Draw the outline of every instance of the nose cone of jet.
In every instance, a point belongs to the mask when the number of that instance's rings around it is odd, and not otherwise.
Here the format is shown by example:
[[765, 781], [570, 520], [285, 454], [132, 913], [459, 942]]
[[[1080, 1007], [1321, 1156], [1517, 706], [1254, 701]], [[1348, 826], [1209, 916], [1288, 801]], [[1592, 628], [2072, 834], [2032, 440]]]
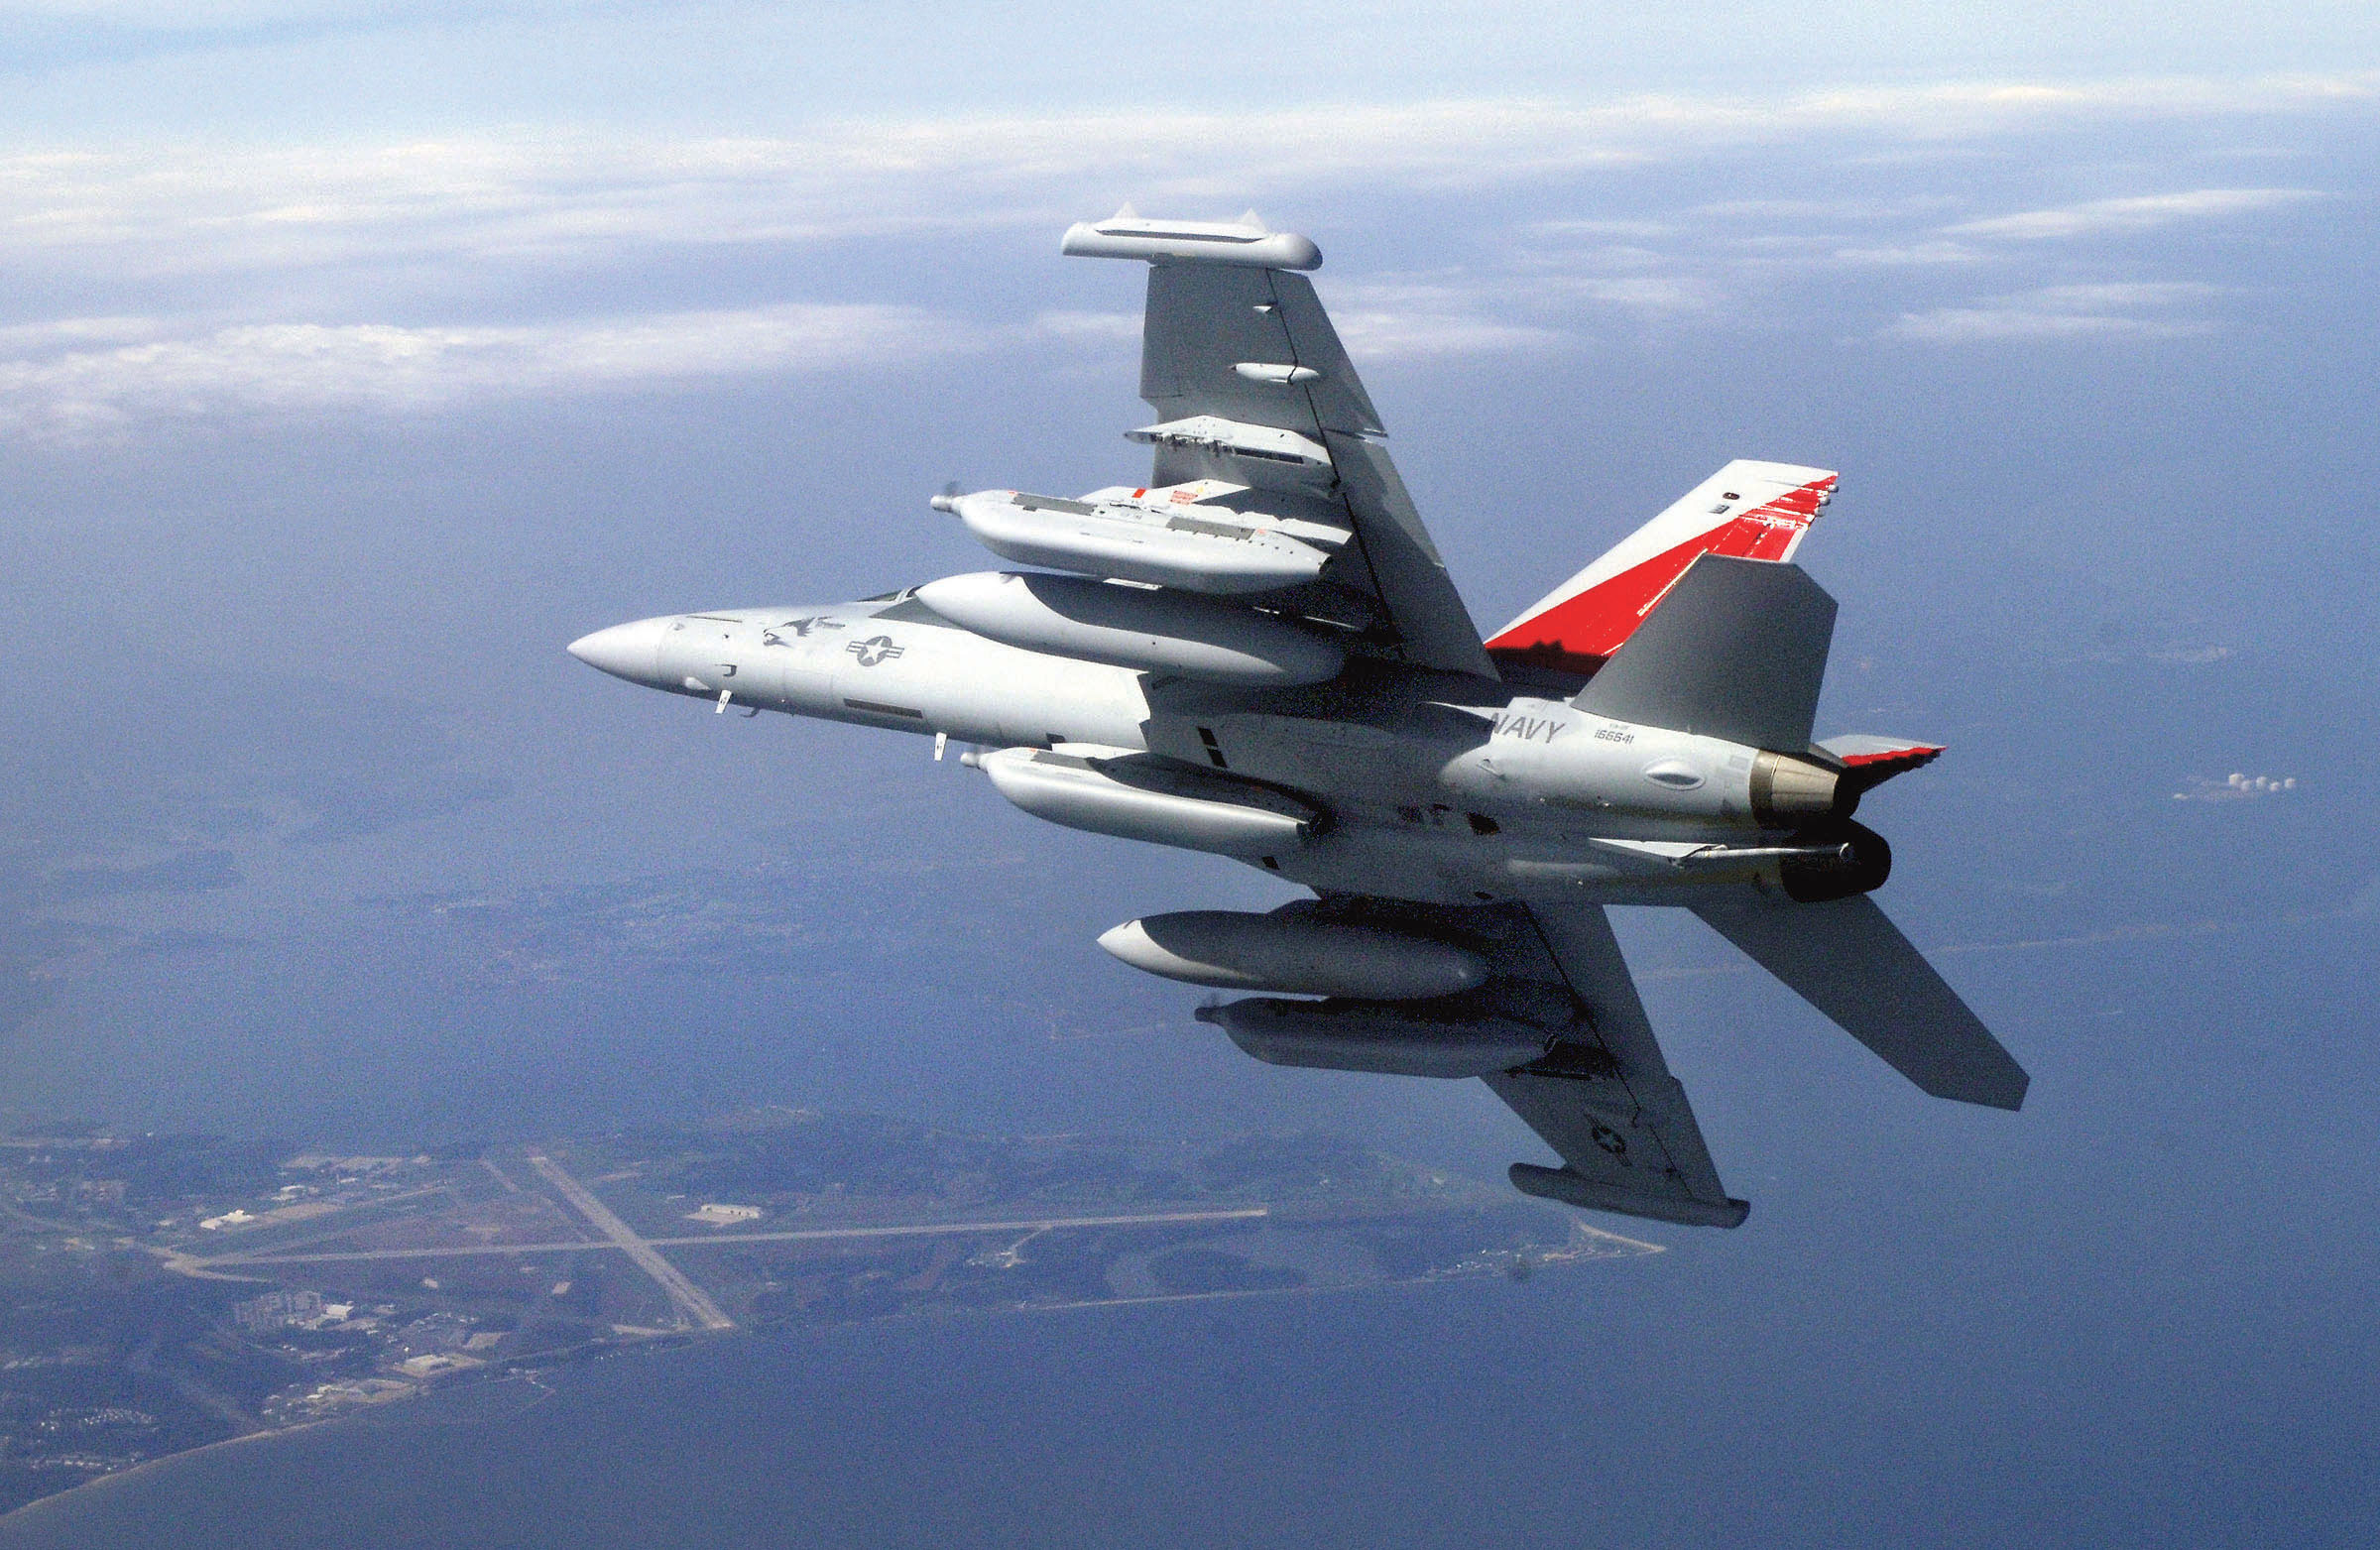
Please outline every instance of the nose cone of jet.
[[607, 673], [632, 681], [650, 685], [657, 681], [659, 646], [672, 621], [665, 616], [616, 625], [599, 630], [570, 643], [566, 649], [571, 656]]

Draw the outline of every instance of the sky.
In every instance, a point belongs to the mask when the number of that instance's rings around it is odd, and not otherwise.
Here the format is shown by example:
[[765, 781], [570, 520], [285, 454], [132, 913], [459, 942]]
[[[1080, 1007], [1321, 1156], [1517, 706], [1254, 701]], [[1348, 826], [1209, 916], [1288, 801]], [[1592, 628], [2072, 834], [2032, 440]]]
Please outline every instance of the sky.
[[[947, 481], [1081, 490], [1135, 475], [1136, 273], [1054, 256], [1066, 220], [1124, 203], [1225, 216], [1250, 204], [1321, 238], [1323, 294], [1390, 420], [1391, 444], [1481, 621], [1491, 627], [1731, 455], [1843, 467], [1847, 482], [1807, 556], [1846, 605], [1831, 703], [1931, 738], [1990, 656], [2136, 656], [2217, 667], [2328, 637], [2347, 656], [2369, 645], [2357, 563], [2370, 541], [2338, 497], [2371, 467], [2358, 405], [2371, 328], [2354, 278], [2371, 227], [2369, 120], [2380, 75], [1900, 84], [1776, 94], [1450, 99], [1290, 110], [837, 118], [762, 137], [606, 126], [474, 128], [345, 145], [281, 132], [240, 145], [103, 135], [7, 164], [0, 410], [13, 528], [6, 611], [30, 735], [0, 798], [85, 952], [174, 932], [276, 938], [374, 897], [589, 885], [831, 854], [853, 886], [877, 887], [892, 836], [935, 813], [902, 865], [1079, 868], [1114, 846], [1036, 831], [898, 738], [773, 719], [734, 730], [587, 673], [556, 648], [596, 625], [656, 612], [862, 596], [983, 562], [922, 497]], [[1161, 1020], [1167, 993], [1119, 983], [1086, 943], [1153, 898], [1269, 897], [1236, 867], [1126, 850], [1102, 919], [1046, 919], [1005, 949], [1053, 963], [1028, 997], [1124, 997]], [[2176, 748], [2165, 728], [2112, 758], [2144, 761], [2134, 798], [2362, 750], [2361, 732], [2278, 750], [2256, 719]], [[1992, 732], [1929, 775], [1913, 801], [1985, 779], [2014, 801], [2040, 800], [2039, 749]], [[18, 1094], [67, 1103], [78, 1038], [60, 1029], [64, 1066], [28, 1047]], [[2034, 869], [2020, 829], [1985, 829], [1959, 849]], [[925, 933], [976, 885], [901, 906]], [[1033, 912], [1082, 904], [1021, 881]]]
[[[2185, 1532], [2219, 1475], [2237, 1507], [2203, 1542], [2340, 1543], [2277, 1458], [2366, 1458], [2380, 1426], [2325, 1374], [2369, 1370], [2374, 1067], [2354, 985], [2376, 914], [2370, 397], [2380, 27], [2369, 7], [1712, 5], [1211, 7], [1156, 27], [1143, 7], [63, 4], [0, 7], [0, 678], [11, 734], [0, 754], [0, 1115], [365, 1141], [540, 1134], [791, 1100], [1001, 1128], [1330, 1129], [1490, 1178], [1535, 1143], [1485, 1092], [1258, 1067], [1187, 1021], [1195, 994], [1130, 976], [1091, 943], [1131, 914], [1281, 897], [1253, 872], [1037, 826], [910, 738], [770, 718], [748, 723], [601, 678], [559, 649], [600, 624], [709, 606], [831, 601], [985, 565], [926, 498], [948, 480], [1071, 493], [1138, 476], [1135, 269], [1058, 258], [1064, 225], [1116, 209], [1226, 219], [1248, 208], [1322, 245], [1318, 287], [1387, 421], [1391, 448], [1480, 622], [1490, 629], [1732, 456], [1839, 467], [1845, 482], [1800, 558], [1844, 605], [1820, 731], [1923, 736], [1952, 750], [1863, 808], [1898, 858], [1883, 900], [2034, 1072], [2033, 1103], [2006, 1124], [1925, 1101], [1690, 922], [1634, 911], [1620, 922], [1669, 1051], [1751, 1224], [1720, 1239], [1673, 1233], [1659, 1303], [1621, 1310], [1650, 1352], [1718, 1319], [1737, 1366], [1678, 1387], [1651, 1356], [1609, 1379], [1618, 1404], [1727, 1415], [1732, 1490], [1788, 1543], [1846, 1543], [1985, 1428], [2015, 1483], [1907, 1543], [2114, 1543], [2143, 1521]], [[1725, 1461], [1661, 1452], [1612, 1518], [1631, 1543], [1685, 1543], [1666, 1504]], [[2249, 1385], [2252, 1447], [2202, 1380], [2130, 1351], [2145, 1328]], [[1838, 1454], [1873, 1462], [1869, 1492], [1776, 1439], [1817, 1395]], [[1950, 1328], [2013, 1376], [1961, 1368], [1938, 1404], [1879, 1398], [1929, 1374]], [[2049, 1388], [2104, 1380], [2091, 1424], [2029, 1425]], [[2140, 1448], [2129, 1496], [2091, 1467], [2125, 1429]], [[2073, 1535], [2025, 1513], [2025, 1481], [2072, 1508]], [[1371, 1395], [1378, 1416], [1414, 1407], [1392, 1371]]]

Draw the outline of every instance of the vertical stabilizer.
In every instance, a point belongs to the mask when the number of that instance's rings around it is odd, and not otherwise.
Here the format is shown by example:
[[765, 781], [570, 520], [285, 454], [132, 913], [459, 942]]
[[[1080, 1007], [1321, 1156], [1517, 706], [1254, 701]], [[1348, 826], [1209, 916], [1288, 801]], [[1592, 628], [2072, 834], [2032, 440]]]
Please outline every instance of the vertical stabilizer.
[[1736, 459], [1524, 612], [1486, 643], [1491, 654], [1501, 659], [1590, 673], [1627, 640], [1695, 560], [1705, 554], [1782, 562], [1790, 560], [1808, 529], [1835, 492], [1839, 476], [1831, 470]]
[[1800, 755], [1808, 748], [1838, 605], [1797, 565], [1707, 555], [1698, 558], [1644, 623], [1574, 700], [1582, 710], [1627, 722], [1711, 736], [1762, 749]]

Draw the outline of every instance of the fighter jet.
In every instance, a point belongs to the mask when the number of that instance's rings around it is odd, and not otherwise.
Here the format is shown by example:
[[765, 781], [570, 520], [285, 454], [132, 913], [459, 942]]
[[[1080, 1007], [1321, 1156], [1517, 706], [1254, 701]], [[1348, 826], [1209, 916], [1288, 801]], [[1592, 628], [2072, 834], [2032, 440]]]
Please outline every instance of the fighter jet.
[[995, 791], [1029, 814], [1070, 828], [1230, 857], [1311, 893], [1268, 913], [1213, 910], [1155, 914], [1117, 925], [1099, 944], [1133, 969], [1242, 996], [1195, 1012], [1251, 1056], [1281, 1065], [1485, 1082], [1558, 1154], [1559, 1166], [1513, 1163], [1510, 1182], [1530, 1196], [1676, 1223], [1735, 1227], [1749, 1207], [1726, 1191], [1682, 1088], [1669, 1072], [1606, 913], [1612, 904], [1685, 907], [1930, 1095], [2014, 1111], [2028, 1076], [1869, 896], [1891, 870], [1885, 840], [1853, 819], [1864, 792], [1939, 756], [1939, 745], [1894, 736], [1812, 736], [1838, 604], [1791, 559], [1839, 484], [1832, 470], [1734, 460], [1493, 635], [1482, 638], [1380, 440], [1384, 425], [1311, 285], [1317, 246], [1260, 223], [1145, 220], [1129, 209], [1065, 233], [1062, 253], [1148, 264], [1140, 391], [1156, 417], [1127, 437], [1154, 449], [1146, 481], [1063, 497], [1007, 489], [944, 493], [930, 502], [1012, 567], [951, 576], [862, 601], [660, 616], [596, 631], [567, 649], [605, 673], [716, 706], [838, 720], [958, 743]]

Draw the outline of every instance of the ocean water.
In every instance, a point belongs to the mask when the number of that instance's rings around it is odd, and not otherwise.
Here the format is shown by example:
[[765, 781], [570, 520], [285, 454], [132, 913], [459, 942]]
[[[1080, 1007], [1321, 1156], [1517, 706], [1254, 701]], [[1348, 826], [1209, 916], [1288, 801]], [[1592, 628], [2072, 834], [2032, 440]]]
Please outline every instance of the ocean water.
[[[646, 1351], [529, 1380], [454, 1389], [391, 1411], [166, 1461], [0, 1519], [0, 1548], [196, 1547], [981, 1546], [2364, 1546], [2380, 1516], [2380, 1184], [2367, 984], [2380, 918], [2357, 911], [1964, 956], [1961, 978], [1986, 987], [2037, 1081], [2022, 1116], [1966, 1111], [1912, 1094], [1846, 1042], [1794, 1018], [1754, 1019], [1678, 1045], [1730, 1185], [1756, 1204], [1736, 1233], [1631, 1227], [1666, 1252], [1508, 1279], [1065, 1312], [923, 1319]], [[1719, 1030], [1735, 976], [1647, 978], [1657, 1016]], [[1474, 1163], [1515, 1154], [1482, 1114]], [[1429, 1089], [1458, 1117], [1471, 1084]]]
[[211, 1450], [43, 1503], [0, 1524], [8, 1548], [241, 1546], [243, 1550], [711, 1546], [1321, 1546], [2345, 1545], [2365, 1542], [2375, 1506], [2371, 1329], [2346, 1342], [2308, 1319], [2286, 1363], [2266, 1330], [2226, 1329], [2216, 1309], [2177, 1309], [2139, 1321], [2043, 1318], [2064, 1292], [1991, 1267], [2038, 1257], [2023, 1245], [1976, 1244], [1924, 1295], [1880, 1296], [1820, 1265], [1786, 1279], [1724, 1247], [1501, 1279], [1338, 1294], [906, 1322], [635, 1354], [551, 1377], [457, 1389], [384, 1414]]

